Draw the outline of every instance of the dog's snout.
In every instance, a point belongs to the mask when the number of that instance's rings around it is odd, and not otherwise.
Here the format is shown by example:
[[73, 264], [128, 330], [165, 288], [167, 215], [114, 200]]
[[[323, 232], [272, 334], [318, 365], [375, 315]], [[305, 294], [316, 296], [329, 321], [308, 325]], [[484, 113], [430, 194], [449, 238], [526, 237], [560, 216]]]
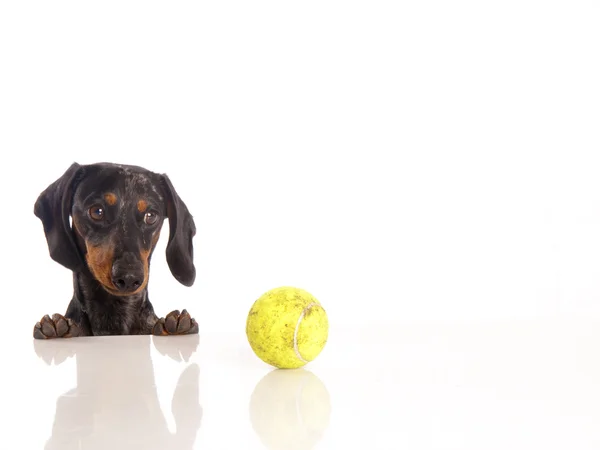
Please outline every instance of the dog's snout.
[[126, 254], [121, 258], [113, 263], [111, 275], [113, 284], [120, 292], [133, 292], [140, 288], [144, 280], [144, 271], [143, 266], [140, 261], [137, 261], [129, 255]]
[[113, 276], [113, 282], [119, 291], [124, 292], [134, 291], [138, 289], [141, 285], [142, 277], [136, 274], [128, 273], [120, 276], [119, 275]]

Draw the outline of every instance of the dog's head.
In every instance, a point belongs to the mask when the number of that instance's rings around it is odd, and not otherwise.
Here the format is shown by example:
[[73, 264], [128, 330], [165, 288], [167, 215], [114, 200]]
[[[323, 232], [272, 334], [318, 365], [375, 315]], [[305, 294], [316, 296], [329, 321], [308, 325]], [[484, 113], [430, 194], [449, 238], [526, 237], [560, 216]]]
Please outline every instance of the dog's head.
[[196, 273], [193, 261], [193, 240], [196, 230], [193, 218], [166, 175], [152, 172], [139, 167], [104, 163], [85, 165], [74, 163], [64, 174], [41, 193], [34, 206], [34, 213], [42, 221], [51, 258], [74, 272], [89, 271], [106, 290], [115, 295], [132, 295], [144, 289], [148, 281], [150, 259], [158, 239], [165, 217], [169, 220], [169, 238], [166, 250], [167, 261], [172, 274], [182, 285], [191, 286], [194, 282]]

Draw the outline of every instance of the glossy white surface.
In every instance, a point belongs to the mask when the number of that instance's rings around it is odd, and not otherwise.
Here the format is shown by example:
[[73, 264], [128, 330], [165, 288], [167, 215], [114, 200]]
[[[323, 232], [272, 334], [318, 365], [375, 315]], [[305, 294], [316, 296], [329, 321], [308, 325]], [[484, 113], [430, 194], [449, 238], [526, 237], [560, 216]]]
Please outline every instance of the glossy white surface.
[[5, 419], [4, 442], [20, 443], [18, 448], [68, 449], [285, 449], [400, 448], [423, 449], [530, 449], [597, 448], [600, 438], [600, 358], [597, 348], [600, 337], [600, 322], [576, 320], [555, 322], [399, 323], [392, 328], [362, 328], [353, 333], [334, 329], [324, 352], [305, 369], [290, 371], [271, 370], [253, 355], [242, 335], [220, 333], [175, 338], [113, 337], [32, 342], [13, 355], [7, 372], [14, 388], [4, 393], [3, 408], [13, 416]]

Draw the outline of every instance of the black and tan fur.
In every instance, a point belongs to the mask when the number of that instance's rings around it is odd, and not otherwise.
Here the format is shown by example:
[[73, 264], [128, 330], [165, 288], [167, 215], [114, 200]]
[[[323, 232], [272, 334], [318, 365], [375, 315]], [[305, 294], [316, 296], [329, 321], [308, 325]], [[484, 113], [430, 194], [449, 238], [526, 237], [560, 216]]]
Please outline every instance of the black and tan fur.
[[198, 333], [198, 325], [185, 309], [180, 313], [177, 309], [161, 319], [156, 316], [148, 296], [148, 283], [150, 262], [165, 219], [169, 220], [169, 233], [165, 256], [172, 275], [185, 286], [193, 285], [196, 274], [193, 258], [193, 240], [196, 230], [192, 215], [166, 175], [155, 173], [140, 167], [107, 163], [83, 165], [73, 163], [65, 173], [42, 192], [35, 203], [34, 213], [42, 222], [51, 258], [73, 272], [74, 293], [65, 314], [45, 315], [34, 327], [33, 334], [36, 339], [83, 336], [148, 334], [162, 335]]

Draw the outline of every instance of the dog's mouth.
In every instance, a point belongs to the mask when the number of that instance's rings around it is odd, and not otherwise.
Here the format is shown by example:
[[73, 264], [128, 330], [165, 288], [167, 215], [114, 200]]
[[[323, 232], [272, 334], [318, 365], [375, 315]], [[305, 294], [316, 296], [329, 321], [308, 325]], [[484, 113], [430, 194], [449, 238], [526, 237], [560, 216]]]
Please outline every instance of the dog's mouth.
[[129, 296], [136, 295], [143, 291], [147, 283], [145, 279], [139, 286], [134, 289], [120, 289], [113, 283], [108, 284], [103, 282], [99, 282], [105, 290], [110, 294], [114, 296], [125, 297]]
[[111, 295], [121, 297], [125, 297], [139, 294], [141, 292], [146, 288], [148, 279], [147, 275], [144, 276], [142, 281], [138, 284], [130, 286], [132, 287], [117, 286], [110, 275], [104, 271], [93, 270], [96, 268], [91, 266], [93, 276], [103, 289]]
[[149, 266], [149, 252], [140, 252], [139, 260], [134, 253], [130, 252], [124, 254], [114, 260], [114, 249], [108, 246], [103, 247], [99, 246], [93, 246], [86, 243], [87, 249], [86, 259], [90, 270], [93, 276], [106, 292], [114, 296], [125, 297], [138, 294], [146, 288], [148, 280]]

